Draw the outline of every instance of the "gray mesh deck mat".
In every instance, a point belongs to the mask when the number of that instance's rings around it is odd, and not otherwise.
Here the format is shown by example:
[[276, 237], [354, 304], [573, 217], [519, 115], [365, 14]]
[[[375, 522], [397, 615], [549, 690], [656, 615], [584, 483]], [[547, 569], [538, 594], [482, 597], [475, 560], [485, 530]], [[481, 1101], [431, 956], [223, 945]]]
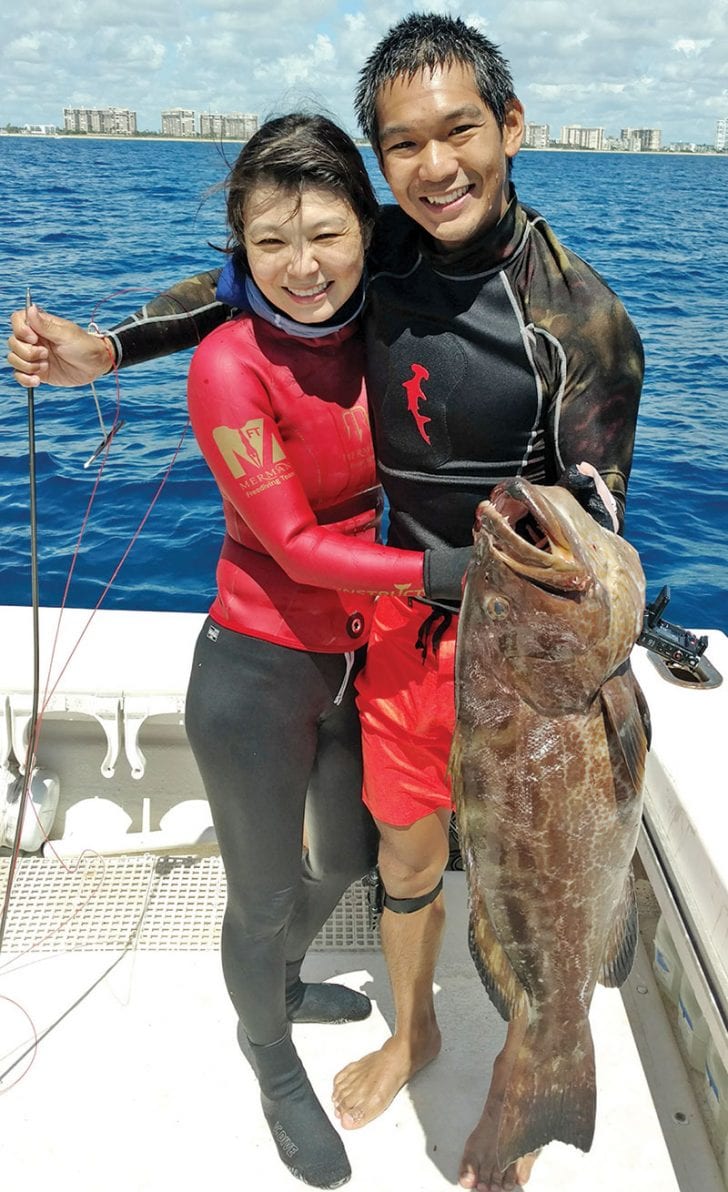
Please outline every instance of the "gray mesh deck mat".
[[[6, 953], [120, 950], [127, 947], [152, 951], [189, 951], [218, 948], [226, 894], [225, 878], [220, 856], [152, 855], [106, 857], [93, 854], [69, 863], [43, 857], [22, 857], [17, 861], [3, 947]], [[318, 950], [371, 950], [379, 947], [378, 932], [371, 925], [365, 884], [358, 882], [349, 888], [311, 947]], [[10, 867], [9, 857], [0, 858], [0, 891], [4, 891]]]

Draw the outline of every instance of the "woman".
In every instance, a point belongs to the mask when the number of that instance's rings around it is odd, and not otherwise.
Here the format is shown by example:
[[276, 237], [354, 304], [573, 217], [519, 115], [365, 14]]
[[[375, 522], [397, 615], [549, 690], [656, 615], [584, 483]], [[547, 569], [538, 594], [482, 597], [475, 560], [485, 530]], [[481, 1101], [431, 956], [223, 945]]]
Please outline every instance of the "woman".
[[[375, 860], [376, 832], [362, 803], [359, 727], [352, 688], [369, 631], [376, 593], [419, 596], [439, 582], [439, 552], [406, 551], [376, 545], [380, 502], [363, 380], [364, 351], [356, 322], [364, 300], [363, 265], [378, 206], [361, 157], [352, 140], [325, 117], [293, 114], [266, 123], [244, 147], [227, 180], [227, 209], [231, 246], [242, 287], [233, 304], [246, 312], [216, 328], [197, 347], [189, 372], [188, 404], [195, 435], [221, 491], [227, 529], [217, 569], [217, 594], [197, 642], [186, 703], [185, 725], [210, 803], [227, 878], [228, 898], [222, 933], [222, 965], [227, 986], [239, 1018], [238, 1037], [259, 1078], [263, 1110], [282, 1161], [293, 1174], [316, 1187], [337, 1187], [351, 1176], [343, 1145], [312, 1089], [291, 1039], [290, 1022], [344, 1022], [365, 1018], [372, 1008], [365, 995], [334, 984], [304, 984], [299, 976], [305, 952], [348, 886], [368, 870]], [[53, 384], [70, 385], [87, 380], [40, 334], [41, 374]], [[53, 316], [42, 316], [44, 325], [56, 324], [99, 352], [95, 376], [108, 370], [108, 344]]]
[[[194, 433], [221, 491], [227, 530], [217, 569], [217, 594], [196, 646], [186, 706], [186, 729], [210, 802], [227, 878], [228, 898], [222, 933], [222, 969], [240, 1022], [239, 1037], [259, 1078], [263, 1109], [281, 1158], [294, 1175], [317, 1187], [337, 1187], [351, 1175], [343, 1144], [315, 1096], [291, 1040], [290, 1021], [349, 1021], [367, 1016], [371, 1004], [362, 994], [332, 984], [304, 985], [299, 974], [305, 951], [345, 891], [374, 861], [373, 827], [361, 801], [359, 731], [352, 686], [378, 591], [423, 592], [423, 554], [375, 545], [379, 500], [363, 383], [363, 348], [357, 333], [364, 255], [378, 206], [360, 155], [346, 134], [324, 117], [291, 115], [265, 123], [243, 150], [228, 177], [228, 223], [250, 310], [207, 336], [192, 358], [187, 389]], [[301, 859], [305, 810], [307, 849]]]

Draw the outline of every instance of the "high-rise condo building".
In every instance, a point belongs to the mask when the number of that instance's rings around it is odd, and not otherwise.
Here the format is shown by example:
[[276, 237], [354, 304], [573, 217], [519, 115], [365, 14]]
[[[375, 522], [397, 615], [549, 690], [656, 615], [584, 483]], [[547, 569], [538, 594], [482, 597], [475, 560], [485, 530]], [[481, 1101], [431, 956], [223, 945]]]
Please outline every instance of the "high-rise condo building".
[[231, 139], [241, 141], [247, 141], [258, 129], [258, 114], [233, 112], [225, 114], [204, 113], [200, 114], [200, 136], [215, 139]]
[[114, 108], [93, 109], [86, 108], [64, 107], [64, 130], [67, 132], [130, 136], [137, 133], [137, 112], [126, 109]]
[[587, 128], [580, 125], [572, 125], [570, 126], [562, 126], [560, 132], [560, 143], [580, 148], [596, 150], [601, 150], [604, 146], [604, 128]]
[[637, 128], [623, 128], [620, 137], [624, 148], [633, 151], [657, 151], [661, 149], [661, 129]]
[[524, 140], [523, 142], [524, 146], [532, 148], [545, 148], [549, 146], [550, 133], [550, 129], [548, 124], [527, 123], [525, 127]]
[[195, 114], [193, 110], [177, 108], [161, 111], [161, 129], [162, 135], [173, 137], [195, 137]]

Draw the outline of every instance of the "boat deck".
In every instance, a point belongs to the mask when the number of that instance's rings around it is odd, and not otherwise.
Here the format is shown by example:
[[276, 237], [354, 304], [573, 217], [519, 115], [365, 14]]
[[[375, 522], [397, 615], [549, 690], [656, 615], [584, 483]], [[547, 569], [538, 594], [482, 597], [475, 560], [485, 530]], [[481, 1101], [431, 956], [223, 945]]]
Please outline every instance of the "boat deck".
[[[91, 624], [86, 610], [67, 610], [54, 652], [56, 609], [41, 609], [42, 676], [55, 652], [55, 675], [45, 707], [38, 763], [57, 775], [61, 793], [49, 850], [18, 860], [0, 966], [0, 1108], [3, 1124], [2, 1182], [5, 1189], [35, 1189], [60, 1180], [78, 1192], [196, 1192], [204, 1186], [282, 1192], [300, 1187], [279, 1162], [262, 1116], [255, 1081], [236, 1044], [234, 1015], [225, 990], [217, 948], [226, 888], [207, 806], [183, 732], [184, 695], [190, 655], [202, 618], [196, 614], [98, 613]], [[698, 1104], [699, 1082], [688, 1073], [644, 946], [623, 991], [597, 989], [592, 1014], [599, 1081], [595, 1144], [588, 1155], [556, 1142], [544, 1149], [528, 1186], [530, 1192], [607, 1192], [622, 1187], [647, 1192], [726, 1192]], [[725, 1055], [726, 913], [725, 806], [720, 797], [728, 690], [688, 691], [664, 682], [637, 651], [636, 667], [656, 716], [657, 731], [648, 767], [645, 822], [659, 846], [664, 878], [650, 852], [651, 886], [672, 929], [687, 922], [675, 943]], [[437, 973], [436, 1002], [444, 1042], [440, 1057], [414, 1079], [379, 1120], [344, 1137], [353, 1170], [350, 1192], [435, 1192], [454, 1187], [464, 1141], [478, 1118], [505, 1028], [483, 991], [467, 950], [465, 875], [447, 873], [448, 928]], [[374, 1009], [368, 1021], [344, 1026], [296, 1026], [293, 1036], [322, 1102], [328, 1108], [332, 1078], [344, 1064], [380, 1046], [393, 1025], [392, 1007], [384, 961], [368, 921], [363, 889], [352, 887], [309, 954], [303, 976], [339, 979], [371, 995]], [[0, 780], [23, 758], [30, 708], [31, 610], [0, 607]], [[710, 653], [723, 674], [728, 673], [728, 637], [711, 633]], [[0, 890], [4, 891], [11, 850], [0, 847]], [[689, 782], [684, 773], [684, 740], [691, 742]]]
[[[60, 906], [57, 937], [42, 938], [53, 921], [53, 893], [43, 872], [60, 867], [53, 859], [23, 858], [0, 966], [0, 1065], [3, 1124], [3, 1185], [8, 1188], [39, 1187], [61, 1180], [79, 1192], [150, 1192], [163, 1187], [188, 1192], [207, 1186], [284, 1192], [302, 1187], [280, 1165], [261, 1115], [255, 1082], [236, 1044], [234, 1016], [224, 988], [216, 947], [217, 901], [209, 897], [210, 875], [219, 858], [134, 858], [144, 899], [140, 914], [131, 909], [132, 933], [123, 943], [124, 925], [109, 936], [105, 915], [88, 917], [97, 897], [71, 912], [76, 937], [69, 950], [52, 950], [69, 930], [69, 905]], [[638, 1188], [643, 1192], [714, 1192], [723, 1188], [644, 953], [624, 994], [598, 989], [592, 1013], [598, 1071], [598, 1116], [595, 1142], [589, 1155], [555, 1142], [542, 1153], [528, 1187], [533, 1192]], [[345, 1137], [353, 1172], [350, 1192], [435, 1192], [454, 1187], [462, 1145], [479, 1112], [504, 1029], [475, 975], [465, 942], [466, 901], [464, 875], [446, 874], [448, 929], [437, 976], [436, 1001], [444, 1041], [441, 1056], [417, 1076], [379, 1120]], [[335, 977], [371, 996], [375, 1010], [367, 1022], [340, 1026], [296, 1026], [293, 1037], [324, 1104], [335, 1072], [346, 1062], [382, 1044], [392, 1024], [392, 1006], [381, 951], [333, 946], [321, 937], [304, 973], [313, 980]], [[174, 948], [171, 920], [187, 913], [166, 895], [153, 932], [144, 934], [145, 919], [152, 915], [158, 887], [180, 868], [188, 876], [179, 901], [193, 904], [196, 871], [207, 891], [202, 925], [183, 930]], [[130, 859], [100, 858], [72, 880], [73, 899], [105, 882], [126, 896], [116, 868]], [[22, 912], [33, 900], [33, 889], [47, 900], [48, 915], [35, 916], [39, 941], [31, 950]], [[656, 1108], [647, 1080], [650, 1070], [660, 1094]], [[31, 1044], [36, 1033], [40, 1042], [9, 1070]]]

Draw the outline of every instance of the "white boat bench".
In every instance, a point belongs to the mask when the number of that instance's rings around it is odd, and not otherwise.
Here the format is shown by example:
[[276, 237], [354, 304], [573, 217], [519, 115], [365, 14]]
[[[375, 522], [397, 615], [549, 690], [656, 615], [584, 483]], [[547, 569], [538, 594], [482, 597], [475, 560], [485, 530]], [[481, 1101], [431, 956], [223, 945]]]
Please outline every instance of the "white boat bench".
[[[100, 766], [103, 776], [113, 777], [122, 745], [134, 779], [141, 779], [147, 762], [138, 744], [141, 727], [149, 717], [171, 716], [182, 722], [191, 658], [204, 614], [99, 610], [94, 614], [85, 609], [64, 609], [60, 622], [58, 608], [39, 609], [40, 648], [40, 706], [44, 717], [74, 719], [93, 716], [105, 734], [106, 751]], [[3, 605], [0, 609], [0, 766], [7, 766], [13, 756], [20, 769], [24, 766], [33, 697], [33, 664], [32, 609]], [[48, 682], [48, 669], [53, 657], [53, 668]]]

